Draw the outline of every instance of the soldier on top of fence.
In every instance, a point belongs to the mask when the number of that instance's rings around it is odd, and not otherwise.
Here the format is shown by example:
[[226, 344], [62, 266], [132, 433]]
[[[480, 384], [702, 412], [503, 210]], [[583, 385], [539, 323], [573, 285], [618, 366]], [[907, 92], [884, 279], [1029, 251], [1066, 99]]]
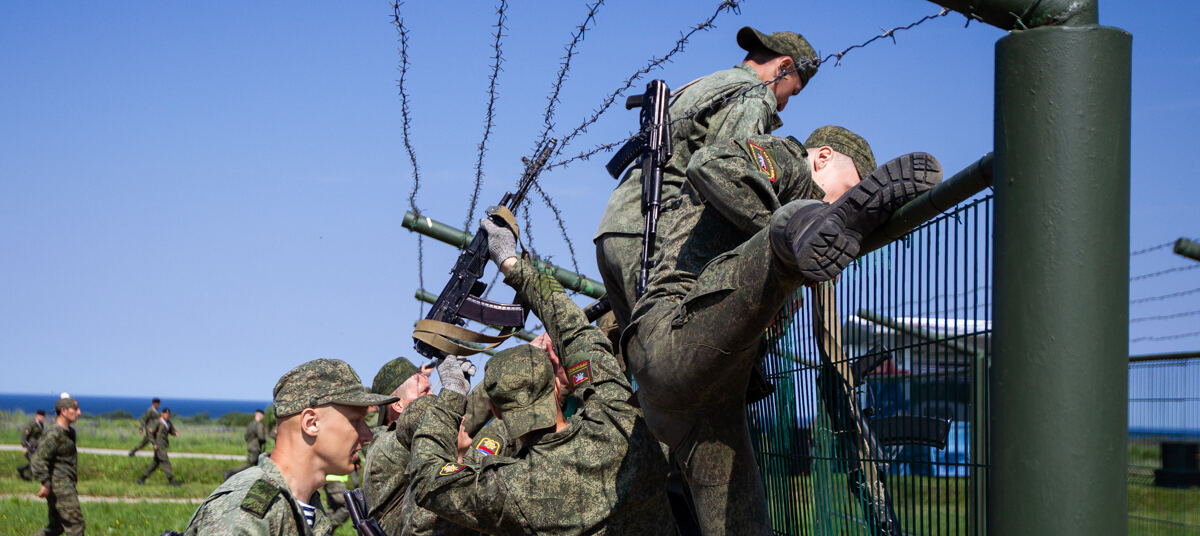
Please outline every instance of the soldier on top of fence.
[[29, 461], [36, 449], [44, 430], [45, 410], [37, 409], [33, 418], [27, 426], [22, 429], [20, 440], [22, 447], [23, 453], [27, 461], [26, 464], [17, 468], [18, 476], [24, 480], [31, 480], [30, 466]]
[[[804, 88], [816, 73], [819, 62], [814, 49], [802, 35], [791, 32], [763, 33], [751, 27], [743, 27], [737, 34], [737, 44], [747, 52], [742, 64], [716, 72], [675, 89], [670, 99], [671, 135], [672, 156], [663, 172], [661, 201], [665, 211], [683, 185], [688, 162], [694, 152], [704, 146], [770, 132], [783, 125], [779, 115], [791, 98]], [[625, 175], [611, 196], [594, 238], [598, 267], [618, 324], [622, 329], [628, 325], [635, 300], [636, 278], [640, 262], [643, 219], [641, 208], [641, 166], [635, 165]], [[696, 114], [690, 119], [682, 119], [689, 114]]]
[[639, 386], [639, 400], [652, 431], [673, 450], [686, 478], [704, 534], [770, 534], [770, 525], [763, 488], [747, 428], [744, 395], [763, 332], [799, 286], [833, 279], [855, 256], [860, 240], [885, 221], [893, 211], [940, 180], [940, 169], [934, 157], [921, 153], [904, 155], [875, 170], [871, 148], [861, 137], [841, 127], [826, 126], [816, 130], [804, 144], [792, 138], [758, 136], [712, 144], [697, 151], [687, 167], [688, 181], [681, 190], [676, 207], [661, 214], [659, 260], [651, 273], [647, 292], [634, 306], [631, 323], [621, 337], [625, 354]]
[[128, 456], [133, 457], [137, 451], [153, 442], [150, 427], [160, 416], [159, 408], [162, 401], [156, 397], [152, 399], [151, 405], [143, 414], [139, 419], [139, 432], [143, 434], [141, 441], [129, 451]]

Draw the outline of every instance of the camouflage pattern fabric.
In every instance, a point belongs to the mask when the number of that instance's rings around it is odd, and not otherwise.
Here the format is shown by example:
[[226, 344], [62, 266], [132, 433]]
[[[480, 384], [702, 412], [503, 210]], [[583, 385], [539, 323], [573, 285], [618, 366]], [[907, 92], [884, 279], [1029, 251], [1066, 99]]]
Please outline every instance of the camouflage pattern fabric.
[[409, 360], [403, 357], [397, 357], [382, 366], [375, 376], [372, 383], [371, 392], [382, 395], [389, 395], [406, 380], [414, 374], [420, 369]]
[[77, 461], [76, 434], [74, 428], [64, 428], [54, 421], [46, 427], [44, 434], [31, 460], [31, 467], [34, 478], [50, 490], [47, 496], [48, 514], [48, 526], [38, 533], [39, 536], [51, 536], [65, 533], [71, 536], [84, 535], [85, 525], [76, 489], [77, 477]]
[[[477, 531], [455, 524], [416, 504], [413, 493], [405, 493], [402, 501], [399, 517], [403, 522], [399, 532], [388, 531], [389, 534], [404, 536], [466, 536], [481, 534]], [[470, 464], [481, 464], [487, 456], [514, 456], [518, 450], [516, 444], [509, 439], [503, 420], [495, 419], [488, 423], [474, 435], [471, 448], [464, 454], [463, 461]]]
[[26, 460], [26, 464], [17, 468], [18, 473], [21, 477], [26, 479], [30, 478], [28, 473], [30, 469], [30, 461], [44, 432], [44, 423], [38, 423], [35, 417], [27, 426], [22, 429], [20, 436], [20, 442], [24, 449], [24, 456]]
[[350, 365], [339, 359], [318, 359], [301, 364], [283, 375], [277, 383], [273, 391], [274, 410], [277, 417], [281, 418], [299, 413], [307, 408], [330, 404], [337, 404], [355, 406], [381, 406], [395, 402], [398, 398], [369, 392], [362, 385], [360, 378]]
[[633, 388], [621, 373], [604, 333], [588, 323], [581, 309], [556, 285], [538, 279], [545, 278], [526, 260], [520, 260], [507, 274], [505, 280], [544, 323], [584, 406], [560, 430], [527, 437], [517, 456], [485, 456], [482, 462], [455, 461], [457, 426], [467, 399], [460, 394], [443, 392], [418, 429], [413, 445], [411, 492], [417, 504], [454, 523], [492, 534], [670, 534], [675, 531], [664, 487], [667, 467], [661, 448], [649, 432], [638, 410], [628, 403]]
[[312, 528], [305, 523], [302, 511], [279, 469], [268, 456], [262, 456], [257, 466], [238, 473], [221, 484], [201, 505], [193, 515], [183, 535], [188, 536], [223, 535], [232, 534], [262, 536], [288, 535], [321, 536], [332, 534], [333, 528], [321, 506], [318, 492], [304, 502], [315, 507], [315, 518]]
[[266, 435], [264, 423], [251, 420], [247, 425], [244, 435], [247, 445], [247, 458], [245, 463], [232, 472], [239, 472], [254, 466], [258, 464], [258, 459], [262, 452], [263, 447], [266, 445]]
[[153, 444], [155, 445], [154, 455], [151, 463], [142, 475], [141, 480], [148, 478], [153, 471], [161, 467], [163, 473], [169, 481], [174, 479], [173, 470], [168, 456], [169, 440], [170, 435], [176, 434], [173, 424], [168, 421], [164, 422], [161, 418], [153, 423], [152, 423], [149, 429]]
[[407, 470], [411, 457], [410, 447], [413, 433], [424, 414], [433, 404], [437, 397], [429, 395], [418, 398], [410, 403], [394, 422], [373, 439], [364, 461], [363, 492], [369, 515], [377, 520], [389, 534], [397, 534], [404, 521], [397, 514], [409, 481]]
[[[764, 86], [760, 86], [721, 106], [706, 110], [690, 120], [675, 123], [670, 127], [673, 153], [664, 170], [661, 200], [663, 208], [674, 203], [685, 180], [687, 164], [695, 151], [707, 145], [769, 132], [781, 126], [774, 94]], [[627, 327], [635, 300], [635, 286], [641, 251], [641, 238], [644, 222], [641, 210], [641, 167], [635, 163], [625, 175], [610, 197], [603, 217], [594, 238], [597, 248], [598, 267], [619, 325]], [[712, 102], [747, 90], [761, 83], [757, 73], [748, 66], [741, 65], [713, 73], [682, 88], [677, 88], [669, 109], [672, 118], [680, 118]]]
[[160, 418], [160, 412], [151, 405], [138, 420], [139, 428], [143, 435], [141, 441], [134, 447], [130, 450], [129, 455], [132, 456], [139, 450], [151, 444], [152, 443], [151, 430], [152, 424]]
[[[677, 458], [692, 495], [698, 521], [705, 534], [770, 534], [770, 525], [761, 478], [750, 441], [744, 408], [746, 388], [763, 331], [802, 281], [772, 253], [768, 231], [773, 219], [784, 218], [798, 206], [825, 195], [812, 181], [804, 149], [791, 140], [769, 136], [756, 136], [707, 146], [696, 153], [688, 170], [688, 181], [674, 205], [660, 215], [660, 261], [651, 273], [648, 291], [634, 308], [632, 324], [624, 333], [625, 356], [640, 387], [639, 398], [649, 426]], [[780, 206], [794, 199], [803, 199], [796, 204]]]
[[493, 419], [486, 390], [481, 383], [471, 389], [467, 396], [468, 401], [464, 416], [464, 426], [466, 433], [473, 438], [487, 423]]
[[745, 26], [739, 30], [736, 37], [738, 45], [749, 52], [762, 49], [778, 54], [789, 56], [796, 66], [798, 74], [804, 86], [816, 73], [819, 66], [819, 60], [815, 51], [808, 41], [800, 34], [785, 31], [765, 34], [749, 26]]

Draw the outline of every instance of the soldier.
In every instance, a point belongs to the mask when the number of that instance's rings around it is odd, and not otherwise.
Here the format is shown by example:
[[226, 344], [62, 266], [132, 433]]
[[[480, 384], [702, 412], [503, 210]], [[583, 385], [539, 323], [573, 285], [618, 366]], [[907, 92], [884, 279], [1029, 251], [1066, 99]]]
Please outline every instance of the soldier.
[[656, 436], [674, 452], [688, 484], [700, 526], [705, 534], [770, 534], [770, 526], [763, 488], [745, 420], [745, 392], [763, 332], [799, 286], [830, 280], [857, 255], [860, 240], [888, 218], [893, 211], [940, 181], [940, 168], [934, 158], [921, 152], [902, 156], [873, 171], [874, 158], [865, 140], [845, 129], [831, 126], [817, 129], [804, 145], [793, 139], [761, 136], [709, 145], [696, 152], [687, 168], [688, 183], [681, 189], [678, 206], [662, 214], [660, 257], [650, 276], [648, 289], [634, 307], [631, 323], [621, 337], [626, 357], [640, 388], [639, 399], [647, 421]]
[[670, 534], [675, 530], [663, 484], [667, 469], [662, 450], [647, 429], [639, 412], [628, 401], [633, 390], [621, 372], [604, 334], [588, 323], [583, 313], [552, 277], [539, 273], [529, 261], [517, 258], [514, 233], [485, 220], [490, 256], [525, 302], [545, 324], [567, 370], [568, 377], [584, 402], [580, 410], [568, 420], [563, 417], [559, 402], [565, 395], [556, 386], [553, 369], [545, 351], [526, 345], [505, 349], [489, 360], [483, 381], [494, 409], [522, 448], [513, 456], [485, 456], [482, 462], [456, 462], [455, 438], [469, 386], [470, 362], [457, 356], [448, 356], [437, 366], [443, 388], [434, 407], [428, 410], [414, 438], [411, 491], [417, 504], [454, 523], [491, 534]]
[[77, 401], [65, 395], [55, 402], [56, 419], [46, 430], [31, 460], [31, 465], [34, 478], [43, 484], [36, 496], [47, 499], [48, 509], [48, 526], [34, 536], [53, 536], [65, 533], [71, 536], [84, 535], [85, 525], [76, 487], [78, 477], [77, 466], [76, 431], [71, 425], [77, 421], [82, 412]]
[[33, 419], [21, 432], [21, 442], [23, 453], [27, 461], [26, 465], [21, 466], [17, 468], [18, 475], [24, 480], [28, 481], [31, 480], [29, 462], [36, 449], [44, 430], [45, 411], [41, 409], [37, 409]]
[[169, 437], [173, 435], [178, 437], [178, 432], [170, 421], [171, 413], [170, 408], [164, 408], [161, 412], [159, 419], [151, 424], [148, 430], [153, 442], [154, 454], [152, 462], [144, 472], [142, 476], [137, 479], [137, 484], [143, 484], [153, 471], [161, 466], [163, 474], [167, 477], [169, 486], [180, 486], [181, 482], [175, 480], [171, 464], [168, 457]]
[[161, 402], [159, 398], [156, 397], [152, 399], [151, 405], [142, 415], [139, 420], [139, 431], [143, 433], [143, 437], [140, 443], [139, 443], [129, 451], [128, 456], [133, 457], [139, 449], [153, 442], [151, 435], [151, 427], [160, 417], [159, 407]]
[[[399, 406], [391, 408], [398, 414], [409, 403], [416, 399], [429, 393], [431, 386], [429, 378], [433, 371], [432, 367], [418, 367], [409, 360], [403, 357], [397, 357], [380, 368], [373, 380], [370, 392], [381, 395], [391, 395], [399, 398]], [[373, 432], [378, 433], [396, 418], [393, 416], [389, 418], [386, 408], [380, 408]], [[402, 385], [404, 390], [396, 392]]]
[[[661, 201], [666, 208], [677, 195], [685, 179], [686, 168], [693, 153], [703, 146], [770, 132], [783, 125], [779, 115], [790, 99], [800, 91], [816, 73], [819, 62], [815, 52], [803, 36], [790, 32], [778, 32], [766, 35], [751, 27], [743, 27], [737, 34], [737, 44], [748, 52], [741, 65], [708, 75], [675, 90], [671, 98], [669, 113], [675, 121], [695, 112], [695, 117], [674, 123], [670, 128], [673, 153], [664, 170]], [[644, 220], [641, 210], [641, 166], [635, 165], [624, 177], [611, 196], [594, 239], [599, 272], [605, 285], [618, 325], [623, 329], [630, 322], [630, 312], [636, 300], [635, 289], [640, 260]]]
[[427, 395], [410, 402], [406, 409], [391, 419], [385, 431], [376, 436], [364, 462], [363, 492], [369, 515], [377, 520], [388, 534], [397, 535], [401, 533], [407, 517], [401, 515], [401, 507], [409, 482], [407, 470], [411, 457], [411, 445], [413, 434], [425, 412], [436, 400], [436, 395]]
[[318, 491], [328, 474], [348, 474], [353, 471], [361, 443], [371, 440], [371, 433], [365, 421], [368, 406], [390, 404], [395, 398], [368, 392], [355, 372], [346, 362], [334, 359], [317, 359], [298, 366], [282, 376], [273, 391], [275, 413], [278, 419], [278, 432], [272, 454], [260, 457], [257, 466], [238, 473], [219, 485], [194, 514], [184, 535], [244, 534], [249, 535], [328, 535], [334, 530], [321, 508]]
[[266, 444], [266, 431], [263, 422], [265, 414], [262, 409], [256, 409], [252, 421], [248, 423], [244, 433], [247, 449], [247, 458], [245, 463], [238, 468], [231, 471], [226, 471], [224, 477], [226, 479], [238, 472], [257, 465], [259, 457]]

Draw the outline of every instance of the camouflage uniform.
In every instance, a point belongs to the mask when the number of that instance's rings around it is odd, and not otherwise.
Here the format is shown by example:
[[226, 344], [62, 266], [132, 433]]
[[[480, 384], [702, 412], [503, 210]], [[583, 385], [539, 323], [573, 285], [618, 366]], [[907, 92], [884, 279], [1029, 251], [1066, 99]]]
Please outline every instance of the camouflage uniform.
[[143, 433], [142, 440], [134, 447], [129, 452], [129, 456], [133, 456], [137, 451], [146, 446], [152, 444], [153, 440], [151, 436], [151, 428], [154, 422], [160, 418], [160, 412], [151, 405], [139, 419], [139, 426]]
[[480, 430], [489, 422], [493, 419], [488, 398], [485, 390], [482, 384], [478, 384], [467, 394], [468, 401], [464, 416], [464, 428], [468, 436], [475, 437]]
[[238, 473], [221, 484], [194, 513], [184, 534], [185, 536], [238, 534], [253, 535], [325, 535], [333, 533], [333, 528], [321, 507], [319, 494], [315, 492], [306, 502], [315, 507], [315, 518], [312, 528], [308, 527], [296, 498], [292, 494], [282, 474], [269, 456], [262, 456], [258, 465]]
[[153, 460], [137, 482], [142, 483], [153, 471], [161, 466], [163, 473], [169, 482], [174, 482], [173, 470], [168, 455], [169, 439], [170, 435], [177, 435], [175, 428], [170, 421], [165, 421], [160, 418], [149, 426], [149, 434], [155, 446]]
[[44, 432], [44, 422], [40, 423], [35, 418], [21, 431], [20, 441], [25, 450], [24, 455], [27, 461], [26, 465], [17, 468], [18, 474], [25, 479], [29, 480], [30, 461], [38, 446], [40, 440]]
[[48, 426], [31, 460], [31, 465], [34, 478], [50, 490], [46, 498], [48, 506], [48, 526], [35, 536], [52, 536], [65, 533], [70, 536], [83, 535], [85, 526], [76, 487], [78, 477], [77, 466], [76, 433], [73, 427], [64, 428], [55, 421]]
[[[493, 534], [671, 534], [674, 530], [663, 483], [668, 469], [660, 447], [646, 427], [638, 410], [628, 403], [633, 390], [620, 371], [605, 335], [588, 323], [581, 310], [551, 277], [539, 274], [530, 262], [520, 260], [504, 278], [545, 324], [584, 405], [562, 430], [543, 433], [539, 430], [555, 424], [553, 373], [545, 352], [526, 345], [506, 350], [490, 360], [485, 376], [489, 397], [500, 407], [511, 434], [520, 437], [536, 429], [515, 457], [487, 456], [480, 462], [455, 462], [456, 431], [467, 397], [444, 389], [436, 405], [427, 413], [414, 439], [411, 489], [416, 503], [457, 524]], [[536, 395], [518, 390], [501, 390], [501, 385], [516, 385], [536, 371], [539, 391]], [[543, 414], [547, 384], [551, 414]]]
[[660, 214], [661, 259], [652, 271], [646, 294], [637, 302], [623, 340], [627, 360], [640, 387], [639, 400], [651, 429], [671, 449], [682, 468], [694, 501], [698, 521], [706, 534], [766, 534], [771, 532], [763, 488], [749, 436], [744, 409], [747, 384], [763, 333], [784, 303], [804, 281], [792, 264], [790, 248], [777, 254], [772, 250], [771, 227], [786, 225], [789, 216], [802, 206], [819, 203], [824, 193], [812, 180], [806, 149], [795, 140], [764, 135], [710, 145], [696, 152], [687, 170], [688, 182], [681, 190], [677, 202]]
[[231, 472], [235, 473], [257, 465], [259, 456], [266, 444], [266, 433], [264, 423], [252, 419], [248, 424], [245, 431], [244, 436], [247, 446], [247, 460], [243, 465]]

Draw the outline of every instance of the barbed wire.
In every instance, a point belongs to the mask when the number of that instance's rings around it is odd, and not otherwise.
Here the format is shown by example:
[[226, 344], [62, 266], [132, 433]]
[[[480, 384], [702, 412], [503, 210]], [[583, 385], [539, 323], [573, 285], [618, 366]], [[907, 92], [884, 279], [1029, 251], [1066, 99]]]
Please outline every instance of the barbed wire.
[[552, 212], [564, 240], [568, 248], [571, 262], [573, 269], [577, 274], [581, 274], [577, 261], [573, 243], [570, 238], [560, 211], [546, 192], [541, 187], [539, 183], [535, 180], [532, 185], [545, 204]]
[[[413, 187], [409, 196], [410, 208], [416, 217], [422, 213], [415, 202], [420, 188], [420, 179], [419, 168], [413, 147], [410, 138], [411, 119], [408, 93], [405, 84], [409, 64], [408, 57], [408, 33], [399, 9], [404, 3], [395, 0], [392, 4], [392, 21], [397, 31], [400, 44], [400, 62], [399, 69], [400, 75], [397, 85], [401, 101], [402, 127], [402, 140], [412, 167]], [[418, 280], [419, 288], [425, 288], [423, 277], [423, 235], [418, 233], [417, 240], [418, 245], [417, 250]], [[420, 314], [424, 316], [424, 302], [420, 306]]]
[[[841, 50], [815, 60], [803, 60], [792, 69], [783, 71], [773, 79], [752, 85], [732, 94], [714, 99], [691, 110], [678, 118], [672, 118], [669, 125], [691, 119], [704, 112], [724, 105], [733, 100], [745, 97], [750, 92], [770, 86], [805, 68], [817, 68], [822, 64], [834, 60], [834, 67], [839, 66], [844, 56], [855, 49], [864, 48], [881, 39], [890, 38], [896, 43], [895, 32], [910, 30], [928, 21], [946, 16], [952, 10], [943, 7], [938, 13], [924, 16], [911, 23], [886, 30], [860, 43], [853, 44]], [[610, 150], [627, 142], [636, 137], [636, 133], [625, 139], [610, 143], [602, 144], [564, 160], [550, 164], [547, 168], [562, 167], [579, 160], [587, 160], [600, 152]]]
[[1160, 295], [1141, 298], [1130, 300], [1130, 304], [1136, 304], [1164, 300], [1183, 296], [1198, 293], [1200, 293], [1200, 288], [1195, 288], [1189, 290]]
[[1157, 245], [1134, 251], [1130, 252], [1130, 257], [1135, 256], [1147, 253], [1172, 246], [1175, 242], [1173, 241]]
[[560, 101], [559, 96], [562, 86], [571, 67], [571, 61], [575, 54], [575, 49], [584, 38], [590, 22], [594, 25], [596, 12], [605, 0], [598, 0], [587, 5], [588, 10], [583, 22], [576, 27], [576, 31], [572, 35], [571, 39], [565, 48], [566, 54], [562, 59], [558, 73], [549, 96], [546, 109], [543, 118], [543, 128], [534, 147], [539, 148], [543, 147], [554, 127], [553, 119], [557, 105]]
[[1200, 315], [1200, 310], [1193, 310], [1195, 311], [1190, 311], [1167, 314], [1131, 318], [1129, 322], [1132, 323], [1167, 320], [1172, 319]]
[[1200, 263], [1190, 265], [1175, 267], [1136, 276], [1130, 278], [1129, 281], [1135, 281], [1147, 279], [1172, 273], [1192, 270], [1200, 268]]
[[494, 113], [495, 109], [497, 80], [503, 60], [501, 49], [501, 41], [505, 27], [507, 0], [500, 0], [497, 10], [496, 30], [493, 43], [493, 58], [492, 68], [489, 79], [488, 100], [485, 116], [485, 129], [478, 147], [478, 152], [475, 170], [475, 179], [473, 191], [463, 226], [464, 230], [470, 230], [474, 218], [483, 180], [483, 172], [482, 167], [487, 145], [494, 123]]
[[1200, 331], [1192, 331], [1194, 332], [1189, 332], [1163, 336], [1146, 336], [1129, 339], [1131, 343], [1153, 341], [1153, 342], [1173, 340], [1198, 336], [1200, 336]]

